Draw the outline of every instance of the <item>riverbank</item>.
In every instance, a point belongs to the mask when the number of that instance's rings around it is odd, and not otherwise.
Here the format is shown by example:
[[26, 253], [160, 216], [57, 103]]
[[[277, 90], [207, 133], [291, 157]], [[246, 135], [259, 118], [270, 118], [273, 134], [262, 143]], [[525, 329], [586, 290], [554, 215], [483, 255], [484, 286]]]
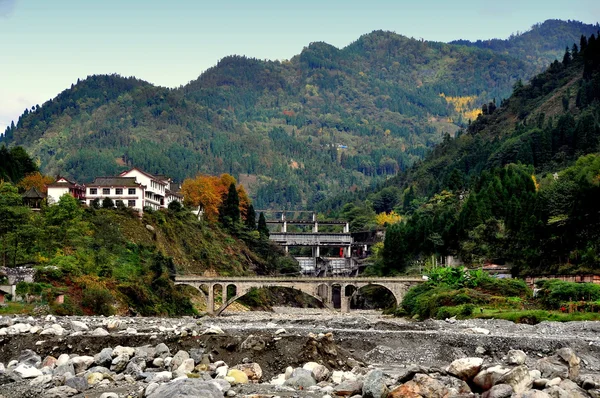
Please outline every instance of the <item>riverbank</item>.
[[[361, 377], [370, 369], [381, 368], [393, 387], [402, 373], [412, 365], [444, 370], [452, 361], [463, 358], [481, 358], [483, 367], [505, 362], [509, 350], [522, 350], [526, 356], [524, 362], [533, 369], [541, 358], [552, 357], [559, 349], [567, 347], [573, 350], [581, 360], [581, 374], [600, 374], [600, 322], [541, 323], [536, 325], [517, 324], [501, 320], [428, 321], [416, 322], [383, 316], [374, 311], [357, 311], [345, 315], [324, 310], [276, 308], [275, 312], [226, 313], [223, 317], [198, 319], [192, 318], [58, 317], [3, 316], [0, 320], [0, 363], [4, 363], [5, 371], [0, 374], [0, 394], [7, 398], [40, 395], [61, 382], [53, 370], [48, 377], [38, 380], [39, 385], [31, 386], [33, 379], [14, 377], [14, 371], [29, 349], [42, 362], [49, 358], [68, 360], [87, 356], [88, 368], [79, 372], [82, 378], [91, 368], [99, 366], [93, 358], [107, 348], [132, 347], [126, 366], [137, 356], [147, 355], [139, 374], [132, 364], [128, 375], [124, 369], [110, 369], [118, 355], [112, 355], [102, 372], [110, 372], [106, 382], [91, 385], [71, 396], [98, 398], [103, 393], [114, 392], [120, 396], [143, 396], [156, 373], [170, 372], [170, 378], [174, 378], [179, 367], [165, 366], [164, 360], [182, 351], [194, 361], [189, 373], [201, 374], [197, 368], [204, 361], [208, 371], [221, 361], [231, 368], [248, 363], [258, 363], [261, 373], [260, 384], [232, 384], [223, 394], [230, 390], [241, 396], [257, 393], [284, 396], [324, 397], [326, 390], [287, 390], [268, 382], [286, 371], [288, 367], [299, 368], [308, 362], [320, 363], [330, 371], [353, 372]], [[158, 366], [154, 365], [156, 349], [161, 343], [169, 352]]]

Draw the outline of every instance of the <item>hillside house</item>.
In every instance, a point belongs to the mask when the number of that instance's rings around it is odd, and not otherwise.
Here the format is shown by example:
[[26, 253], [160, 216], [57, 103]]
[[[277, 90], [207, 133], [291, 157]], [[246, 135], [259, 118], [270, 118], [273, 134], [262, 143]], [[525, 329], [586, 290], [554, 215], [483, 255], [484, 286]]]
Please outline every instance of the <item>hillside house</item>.
[[144, 199], [145, 193], [145, 187], [137, 182], [135, 177], [96, 177], [94, 181], [90, 184], [86, 185], [86, 205], [91, 206], [93, 201], [97, 199], [101, 202], [104, 198], [109, 198], [116, 204], [119, 200], [127, 207], [133, 208], [141, 212], [145, 205]]
[[58, 203], [61, 196], [67, 193], [79, 200], [83, 203], [85, 203], [85, 186], [78, 184], [63, 177], [58, 176], [55, 182], [46, 186], [48, 190], [47, 195], [48, 204], [53, 204]]

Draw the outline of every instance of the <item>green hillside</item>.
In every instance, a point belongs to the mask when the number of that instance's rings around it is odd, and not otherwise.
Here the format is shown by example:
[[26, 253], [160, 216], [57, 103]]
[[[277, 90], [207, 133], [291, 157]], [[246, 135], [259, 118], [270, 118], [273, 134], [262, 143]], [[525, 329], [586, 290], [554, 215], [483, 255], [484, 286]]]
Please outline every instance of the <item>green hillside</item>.
[[[154, 173], [166, 174], [180, 180], [200, 172], [212, 174], [229, 173], [248, 185], [257, 208], [278, 207], [296, 208], [307, 207], [339, 193], [375, 185], [408, 168], [421, 158], [447, 134], [452, 135], [476, 116], [481, 103], [508, 97], [517, 79], [527, 80], [540, 70], [540, 59], [551, 58], [564, 50], [565, 35], [548, 36], [526, 33], [510, 40], [529, 52], [529, 58], [505, 49], [440, 43], [411, 39], [391, 32], [375, 31], [340, 49], [324, 43], [312, 43], [289, 61], [265, 61], [236, 56], [226, 57], [194, 81], [177, 89], [160, 88], [136, 79], [117, 76], [90, 76], [41, 106], [26, 111], [15, 125], [8, 129], [2, 141], [11, 145], [22, 145], [39, 160], [44, 173], [65, 175], [86, 183], [97, 175], [111, 175], [133, 165]], [[551, 26], [575, 38], [595, 30], [597, 26], [554, 21]]]
[[368, 211], [393, 210], [403, 215], [402, 221], [387, 227], [385, 244], [372, 271], [386, 274], [401, 272], [419, 264], [427, 266], [432, 257], [457, 256], [467, 265], [480, 265], [486, 263], [511, 264], [515, 274], [600, 272], [600, 109], [600, 41], [593, 34], [588, 41], [585, 37], [558, 61], [553, 62], [547, 70], [531, 79], [530, 84], [515, 83], [513, 95], [497, 107], [492, 104], [483, 105], [485, 112], [454, 138], [448, 136], [422, 161], [375, 190], [366, 190], [353, 196], [344, 196], [322, 203], [322, 209], [345, 214], [361, 225], [369, 225]]

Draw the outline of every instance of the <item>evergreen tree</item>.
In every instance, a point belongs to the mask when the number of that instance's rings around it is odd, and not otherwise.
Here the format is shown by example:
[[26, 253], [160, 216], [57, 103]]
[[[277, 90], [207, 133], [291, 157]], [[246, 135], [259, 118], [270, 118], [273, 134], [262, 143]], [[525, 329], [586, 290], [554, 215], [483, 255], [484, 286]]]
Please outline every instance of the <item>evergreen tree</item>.
[[564, 66], [568, 66], [570, 64], [571, 60], [571, 55], [570, 51], [568, 47], [566, 47], [565, 53], [563, 57], [562, 63]]
[[105, 208], [109, 208], [111, 209], [115, 207], [114, 203], [112, 199], [108, 197], [105, 197], [102, 201], [102, 207]]
[[256, 224], [256, 215], [255, 210], [252, 204], [250, 204], [246, 212], [246, 217], [245, 224], [246, 228], [250, 231], [255, 231], [257, 227]]
[[239, 198], [235, 183], [231, 183], [229, 187], [228, 193], [223, 202], [221, 211], [219, 212], [220, 217], [220, 221], [226, 226], [230, 227], [240, 222]]
[[261, 237], [265, 237], [268, 238], [270, 234], [266, 221], [264, 214], [261, 211], [258, 222], [258, 226], [257, 228], [261, 236]]

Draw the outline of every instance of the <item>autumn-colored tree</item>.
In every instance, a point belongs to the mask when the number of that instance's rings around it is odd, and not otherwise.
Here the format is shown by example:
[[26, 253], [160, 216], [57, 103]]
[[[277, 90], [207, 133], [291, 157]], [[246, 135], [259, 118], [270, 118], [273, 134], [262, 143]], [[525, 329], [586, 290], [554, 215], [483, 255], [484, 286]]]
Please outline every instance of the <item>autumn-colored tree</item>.
[[25, 191], [26, 191], [34, 187], [40, 192], [47, 193], [47, 185], [55, 181], [52, 177], [46, 176], [39, 172], [35, 172], [26, 175], [23, 179], [19, 182], [18, 187]]
[[[211, 222], [217, 221], [219, 217], [219, 208], [221, 208], [223, 201], [227, 196], [231, 184], [237, 185], [237, 181], [234, 177], [228, 174], [222, 174], [220, 177], [203, 174], [198, 174], [195, 178], [183, 180], [181, 191], [184, 196], [186, 204], [195, 207], [200, 205], [203, 209], [205, 219]], [[241, 214], [245, 214], [250, 201], [243, 187], [239, 186], [237, 189], [240, 205], [239, 205]]]

